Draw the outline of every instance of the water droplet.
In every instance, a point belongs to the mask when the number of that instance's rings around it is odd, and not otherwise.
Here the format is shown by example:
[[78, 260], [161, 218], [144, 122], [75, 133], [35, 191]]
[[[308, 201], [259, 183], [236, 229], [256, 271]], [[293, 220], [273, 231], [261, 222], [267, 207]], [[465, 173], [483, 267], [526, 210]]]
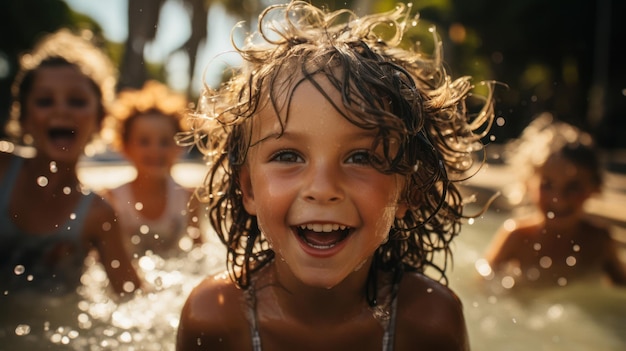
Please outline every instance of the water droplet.
[[75, 220], [76, 219], [76, 215], [77, 214], [74, 213], [70, 214], [70, 218], [71, 220]]
[[51, 161], [49, 165], [50, 172], [53, 173], [57, 173], [58, 170], [57, 165], [55, 161]]
[[15, 332], [16, 335], [21, 336], [27, 335], [30, 333], [31, 329], [29, 325], [25, 324], [21, 324], [16, 327]]
[[134, 206], [137, 211], [141, 211], [143, 208], [143, 204], [140, 202], [136, 202]]
[[512, 231], [516, 229], [516, 224], [515, 220], [511, 219], [508, 219], [504, 221], [503, 225], [504, 229], [509, 230], [507, 231]]
[[555, 216], [554, 212], [550, 211], [549, 210], [546, 214], [546, 217], [549, 219], [554, 219], [555, 217]]
[[150, 228], [149, 227], [149, 226], [144, 224], [140, 226], [140, 233], [145, 234], [149, 233]]
[[48, 180], [45, 176], [41, 176], [37, 178], [37, 184], [42, 187], [44, 187], [48, 185]]
[[71, 192], [71, 188], [66, 186], [66, 187], [63, 188], [63, 192], [65, 195], [69, 195]]
[[515, 281], [513, 277], [509, 276], [504, 276], [501, 281], [501, 285], [506, 289], [511, 289], [515, 285]]
[[573, 256], [568, 256], [566, 259], [566, 264], [571, 267], [575, 265], [576, 265], [576, 258]]
[[493, 272], [491, 268], [491, 267], [486, 259], [478, 259], [475, 263], [475, 268], [480, 275], [484, 277], [486, 277], [490, 276]]
[[119, 268], [120, 266], [120, 261], [118, 260], [111, 260], [110, 265], [113, 268]]
[[124, 291], [129, 293], [135, 290], [135, 284], [132, 282], [128, 281], [124, 283], [123, 288]]
[[552, 259], [548, 256], [544, 256], [540, 258], [539, 263], [540, 266], [545, 269], [551, 267], [552, 263]]
[[536, 268], [533, 267], [533, 268], [528, 269], [526, 273], [526, 277], [531, 281], [536, 281], [540, 276], [540, 271]]
[[559, 304], [556, 304], [547, 309], [547, 316], [551, 319], [556, 319], [562, 316], [564, 311], [564, 310], [563, 306]]
[[20, 275], [24, 273], [25, 271], [25, 267], [22, 265], [16, 265], [14, 268], [14, 272], [16, 275]]
[[125, 331], [119, 336], [119, 340], [125, 343], [130, 343], [132, 340], [132, 336], [129, 332]]

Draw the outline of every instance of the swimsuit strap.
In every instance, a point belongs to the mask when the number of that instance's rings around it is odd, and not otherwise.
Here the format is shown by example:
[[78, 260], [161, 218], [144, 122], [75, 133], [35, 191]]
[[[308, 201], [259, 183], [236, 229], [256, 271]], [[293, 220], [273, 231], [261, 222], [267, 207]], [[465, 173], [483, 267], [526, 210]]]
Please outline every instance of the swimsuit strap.
[[249, 311], [250, 331], [252, 339], [252, 343], [253, 351], [262, 351], [261, 340], [260, 335], [258, 329], [258, 325], [256, 313], [256, 298], [253, 283], [245, 290], [245, 297], [248, 307]]
[[16, 180], [18, 176], [23, 162], [23, 158], [16, 156], [12, 156], [10, 163], [4, 178], [0, 180], [0, 207], [3, 211], [6, 206], [8, 210], [8, 205], [10, 201], [10, 197]]
[[382, 350], [385, 351], [393, 351], [394, 347], [395, 335], [396, 315], [397, 305], [397, 296], [395, 296], [392, 301], [390, 308], [390, 318], [388, 326], [385, 330], [383, 337], [383, 341]]
[[[248, 307], [251, 337], [253, 351], [262, 351], [261, 339], [259, 334], [257, 317], [256, 312], [256, 307], [257, 303], [254, 288], [254, 283], [253, 281], [244, 293], [245, 299]], [[389, 317], [389, 322], [383, 336], [382, 347], [382, 351], [393, 351], [394, 347], [397, 306], [397, 293], [399, 285], [399, 282], [395, 282], [392, 287], [392, 293], [391, 291], [392, 300], [390, 306]]]
[[394, 279], [392, 286], [390, 295], [392, 300], [389, 306], [389, 319], [383, 336], [383, 340], [382, 351], [393, 351], [394, 347], [395, 335], [396, 320], [397, 310], [397, 299], [399, 287], [399, 279]]

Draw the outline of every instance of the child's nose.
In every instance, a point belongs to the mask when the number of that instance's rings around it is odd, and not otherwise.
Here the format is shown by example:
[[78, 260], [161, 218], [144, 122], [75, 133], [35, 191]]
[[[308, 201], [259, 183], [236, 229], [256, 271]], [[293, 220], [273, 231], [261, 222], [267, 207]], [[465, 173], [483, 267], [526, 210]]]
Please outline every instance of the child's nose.
[[324, 203], [335, 203], [341, 201], [344, 197], [343, 187], [341, 185], [341, 171], [332, 165], [324, 164], [314, 164], [308, 167], [309, 169], [303, 188], [302, 194], [306, 201]]
[[52, 105], [52, 109], [54, 113], [57, 117], [67, 117], [68, 115], [69, 107], [67, 103], [61, 102], [56, 102]]

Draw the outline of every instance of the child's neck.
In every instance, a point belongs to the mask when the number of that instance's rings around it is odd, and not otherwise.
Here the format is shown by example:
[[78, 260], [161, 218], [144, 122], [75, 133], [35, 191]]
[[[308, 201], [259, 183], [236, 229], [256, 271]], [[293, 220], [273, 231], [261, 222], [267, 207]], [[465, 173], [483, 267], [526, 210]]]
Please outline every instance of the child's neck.
[[570, 220], [566, 220], [556, 221], [548, 219], [544, 220], [544, 232], [547, 234], [558, 235], [561, 237], [568, 237], [576, 235], [580, 230], [581, 226], [584, 222], [582, 217], [577, 216]]
[[304, 284], [292, 275], [285, 262], [274, 261], [270, 267], [272, 275], [269, 279], [275, 282], [276, 290], [276, 302], [280, 307], [299, 320], [304, 320], [314, 324], [317, 320], [322, 323], [335, 319], [344, 320], [349, 316], [359, 315], [367, 305], [365, 290], [369, 268], [364, 267], [351, 275], [338, 285], [331, 288], [312, 287]]
[[24, 170], [28, 177], [34, 177], [35, 179], [30, 183], [38, 187], [47, 192], [68, 191], [64, 189], [68, 187], [73, 191], [80, 183], [76, 171], [76, 163], [60, 163], [43, 158], [26, 159], [24, 163]]

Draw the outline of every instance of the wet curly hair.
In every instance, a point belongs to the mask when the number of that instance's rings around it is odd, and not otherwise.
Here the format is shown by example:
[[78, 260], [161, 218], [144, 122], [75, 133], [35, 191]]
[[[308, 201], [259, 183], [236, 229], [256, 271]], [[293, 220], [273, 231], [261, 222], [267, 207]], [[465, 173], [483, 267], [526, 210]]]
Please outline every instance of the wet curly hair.
[[[215, 90], [206, 87], [190, 120], [193, 130], [180, 139], [181, 143], [196, 144], [205, 156], [210, 168], [203, 187], [197, 188], [196, 197], [208, 204], [211, 225], [227, 248], [228, 269], [232, 280], [243, 289], [249, 286], [252, 274], [273, 260], [276, 256], [258, 226], [256, 218], [245, 211], [238, 179], [251, 143], [251, 124], [258, 112], [268, 104], [282, 124], [286, 122], [292, 95], [299, 84], [309, 82], [332, 103], [328, 93], [322, 90], [318, 81], [326, 78], [341, 96], [343, 105], [334, 107], [351, 123], [377, 133], [372, 149], [384, 150], [384, 159], [374, 165], [381, 172], [399, 174], [405, 178], [402, 200], [410, 207], [404, 217], [395, 221], [387, 242], [377, 249], [369, 274], [366, 295], [371, 306], [376, 304], [376, 275], [378, 271], [391, 272], [395, 280], [405, 271], [423, 272], [428, 268], [434, 268], [438, 280], [447, 285], [445, 271], [451, 256], [449, 244], [460, 231], [463, 202], [453, 178], [466, 174], [475, 163], [476, 151], [482, 148], [481, 138], [486, 134], [494, 117], [491, 83], [486, 83], [488, 93], [482, 95], [479, 110], [470, 114], [466, 101], [474, 87], [467, 76], [452, 80], [443, 66], [441, 42], [432, 30], [436, 50], [430, 56], [401, 46], [404, 33], [418, 21], [409, 15], [412, 7], [401, 4], [389, 12], [359, 17], [349, 10], [327, 11], [300, 0], [288, 4], [271, 6], [259, 15], [258, 31], [248, 36], [244, 44], [235, 48], [243, 59], [243, 65], [229, 81]], [[435, 261], [435, 254], [443, 253], [443, 262]], [[390, 147], [392, 142], [399, 142], [399, 149]]]
[[519, 136], [505, 144], [503, 153], [504, 159], [508, 166], [516, 169], [517, 180], [510, 183], [503, 191], [511, 204], [520, 208], [533, 204], [528, 195], [528, 181], [546, 162], [550, 158], [556, 155], [560, 155], [577, 166], [590, 171], [592, 184], [598, 190], [603, 186], [603, 175], [600, 151], [591, 134], [576, 126], [558, 119], [551, 113], [546, 111], [539, 114], [527, 125]]

